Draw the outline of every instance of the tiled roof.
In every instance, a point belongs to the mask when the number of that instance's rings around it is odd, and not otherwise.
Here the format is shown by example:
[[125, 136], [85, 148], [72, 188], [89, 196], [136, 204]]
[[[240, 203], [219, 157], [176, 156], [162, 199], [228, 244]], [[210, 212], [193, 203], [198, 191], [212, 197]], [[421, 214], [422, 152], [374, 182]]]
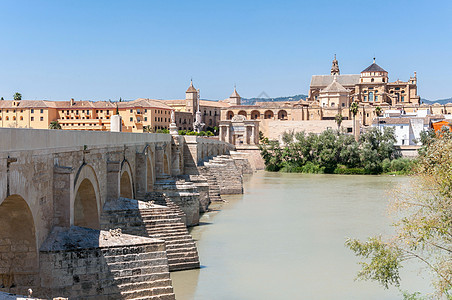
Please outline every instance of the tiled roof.
[[316, 88], [322, 88], [326, 87], [332, 83], [334, 78], [334, 76], [336, 76], [337, 80], [337, 82], [341, 84], [342, 86], [346, 86], [350, 87], [355, 85], [359, 83], [360, 79], [360, 75], [356, 74], [346, 74], [348, 75], [313, 75], [311, 79], [311, 83], [310, 86]]
[[343, 87], [338, 81], [337, 83], [337, 79], [336, 76], [333, 80], [333, 82], [326, 87], [327, 88], [321, 90], [321, 92], [331, 93], [338, 92], [342, 92], [344, 93], [349, 91]]
[[240, 96], [236, 90], [236, 88], [234, 88], [234, 90], [230, 97], [231, 98], [240, 98]]
[[[55, 107], [54, 101], [34, 100], [20, 100], [16, 101], [10, 100], [0, 100], [0, 108], [14, 108], [12, 109], [19, 108], [42, 108]], [[14, 102], [18, 102], [18, 106], [14, 106], [13, 104]]]
[[372, 64], [361, 72], [361, 73], [366, 72], [388, 72], [385, 70], [375, 63], [374, 63]]

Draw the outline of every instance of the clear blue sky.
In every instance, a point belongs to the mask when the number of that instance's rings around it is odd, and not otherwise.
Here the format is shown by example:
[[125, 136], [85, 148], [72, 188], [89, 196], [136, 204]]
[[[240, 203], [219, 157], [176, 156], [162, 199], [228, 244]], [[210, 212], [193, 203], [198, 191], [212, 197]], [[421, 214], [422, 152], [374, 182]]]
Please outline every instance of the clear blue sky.
[[332, 57], [336, 52], [342, 74], [358, 73], [372, 62], [372, 57], [376, 56], [378, 64], [388, 71], [391, 80], [406, 80], [417, 70], [419, 94], [426, 99], [452, 98], [452, 1], [366, 1], [158, 1], [70, 0], [44, 1], [0, 0], [0, 95], [9, 100], [16, 91], [23, 93], [23, 99], [67, 100], [72, 97], [76, 99], [103, 100], [133, 99], [143, 97], [162, 99], [182, 99], [192, 76], [196, 87], [201, 89], [201, 97], [208, 99], [224, 99], [230, 95], [235, 83], [242, 97], [255, 97], [264, 91], [271, 97], [308, 93], [311, 74], [329, 74]]

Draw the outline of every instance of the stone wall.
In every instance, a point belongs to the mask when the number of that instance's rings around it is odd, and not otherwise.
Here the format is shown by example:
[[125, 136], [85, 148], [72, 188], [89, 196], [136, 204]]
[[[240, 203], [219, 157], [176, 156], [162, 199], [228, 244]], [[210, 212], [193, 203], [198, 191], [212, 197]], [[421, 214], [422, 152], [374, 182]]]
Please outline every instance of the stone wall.
[[71, 299], [84, 299], [88, 298], [103, 299], [128, 299], [135, 298], [158, 299], [175, 299], [170, 278], [164, 241], [160, 240], [123, 234], [118, 231], [114, 232], [96, 230], [78, 227], [67, 229], [56, 227], [40, 249], [41, 278], [41, 288], [35, 293], [41, 297], [55, 297], [63, 295]]

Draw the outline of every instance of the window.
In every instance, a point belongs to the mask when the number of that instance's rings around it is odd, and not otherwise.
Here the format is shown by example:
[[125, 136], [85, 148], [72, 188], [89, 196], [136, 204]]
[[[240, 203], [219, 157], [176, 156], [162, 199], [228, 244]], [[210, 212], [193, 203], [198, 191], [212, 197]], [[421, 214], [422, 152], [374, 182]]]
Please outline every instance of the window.
[[71, 110], [71, 113], [74, 113], [74, 110]]
[[23, 113], [23, 109], [22, 108], [20, 112]]
[[100, 110], [100, 113], [103, 113], [103, 110]]
[[82, 113], [85, 113], [85, 110], [82, 110]]
[[375, 101], [378, 101], [378, 95], [375, 95]]
[[76, 109], [76, 115], [80, 114], [79, 113], [78, 109], [77, 111]]
[[133, 122], [133, 117], [130, 117], [130, 122]]
[[404, 98], [406, 97], [402, 96], [401, 97], [401, 102], [404, 102]]
[[[34, 117], [31, 117], [31, 121], [34, 121]], [[8, 117], [7, 118], [8, 120]]]
[[130, 109], [130, 113], [133, 113], [133, 109]]
[[369, 117], [369, 113], [366, 113], [366, 117]]
[[23, 116], [20, 116], [20, 120], [22, 121], [23, 120]]
[[86, 113], [88, 116], [90, 112], [89, 111], [88, 109], [86, 112]]
[[[31, 109], [31, 113], [34, 113], [34, 109]], [[8, 112], [8, 111], [7, 110], [7, 112]]]
[[342, 107], [345, 107], [345, 103], [342, 103]]
[[99, 110], [96, 110], [96, 113], [99, 113]]
[[7, 122], [9, 119], [9, 117], [7, 115], [6, 118]]
[[107, 109], [106, 114], [109, 115], [109, 110], [108, 111]]
[[374, 99], [374, 93], [373, 92], [369, 92], [368, 96], [369, 94], [369, 100], [371, 103]]
[[147, 109], [144, 109], [144, 112], [147, 113]]
[[374, 82], [374, 78], [371, 78], [371, 82]]
[[144, 121], [146, 122], [147, 121], [147, 117], [144, 117]]
[[14, 122], [16, 119], [16, 117], [14, 115], [13, 118]]
[[42, 117], [40, 117], [40, 121], [44, 121], [44, 118]]
[[364, 96], [364, 101], [367, 101], [367, 96]]

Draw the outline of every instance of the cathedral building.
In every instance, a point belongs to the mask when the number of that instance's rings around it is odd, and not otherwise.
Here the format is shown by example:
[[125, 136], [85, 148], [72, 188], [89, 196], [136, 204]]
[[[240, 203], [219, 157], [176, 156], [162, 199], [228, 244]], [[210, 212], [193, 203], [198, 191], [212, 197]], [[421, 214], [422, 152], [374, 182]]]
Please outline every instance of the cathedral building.
[[[330, 75], [312, 75], [308, 100], [312, 102], [317, 102], [323, 107], [329, 107], [337, 105], [348, 107], [354, 101], [359, 103], [377, 106], [386, 105], [394, 106], [399, 104], [404, 105], [420, 105], [420, 98], [417, 94], [417, 80], [416, 71], [413, 76], [407, 81], [398, 80], [393, 82], [389, 82], [388, 72], [373, 61], [373, 63], [358, 74], [342, 75], [340, 73], [338, 62], [335, 56], [333, 61]], [[331, 99], [331, 88], [337, 92], [347, 90], [349, 100], [345, 103], [336, 99]]]

